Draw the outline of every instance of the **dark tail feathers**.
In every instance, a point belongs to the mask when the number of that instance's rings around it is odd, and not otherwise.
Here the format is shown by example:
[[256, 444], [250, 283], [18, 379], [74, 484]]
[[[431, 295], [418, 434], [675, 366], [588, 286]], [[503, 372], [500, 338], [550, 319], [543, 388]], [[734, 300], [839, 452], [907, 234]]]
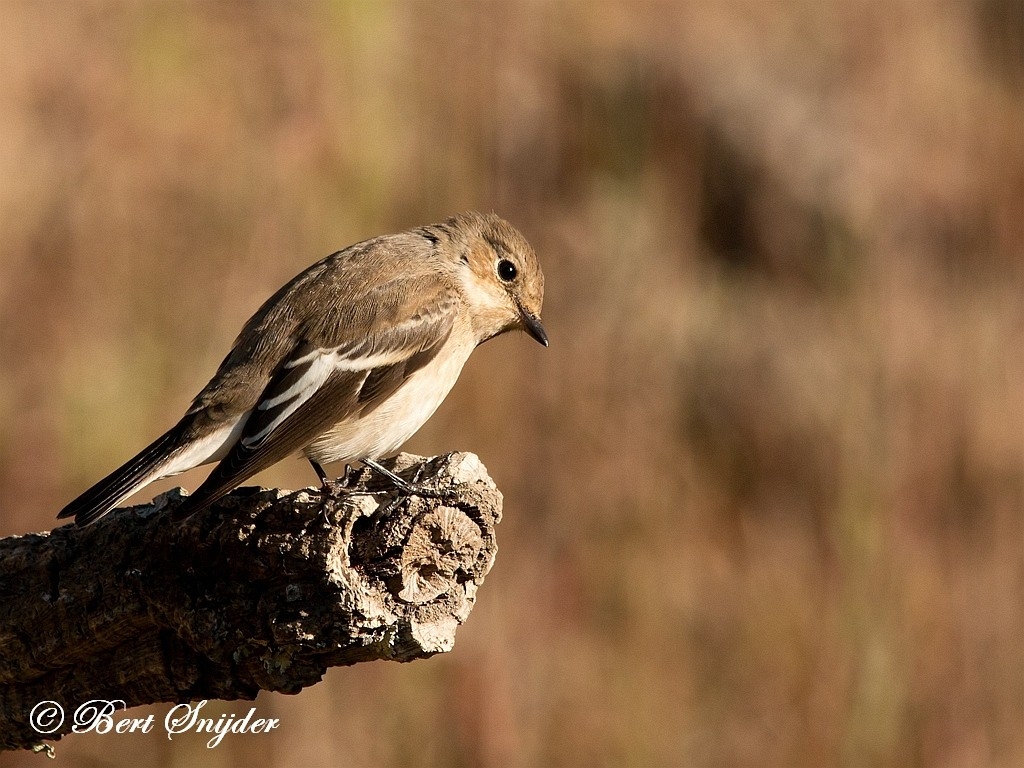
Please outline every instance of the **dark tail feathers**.
[[209, 507], [225, 495], [230, 492], [230, 488], [214, 495], [210, 494], [197, 495], [193, 493], [183, 499], [181, 503], [171, 512], [171, 519], [176, 522], [180, 522]]
[[165, 462], [177, 445], [177, 430], [173, 429], [154, 442], [129, 461], [68, 504], [56, 517], [61, 518], [74, 517], [77, 525], [82, 526], [89, 525], [105, 515], [117, 506], [120, 502], [153, 479], [160, 465]]

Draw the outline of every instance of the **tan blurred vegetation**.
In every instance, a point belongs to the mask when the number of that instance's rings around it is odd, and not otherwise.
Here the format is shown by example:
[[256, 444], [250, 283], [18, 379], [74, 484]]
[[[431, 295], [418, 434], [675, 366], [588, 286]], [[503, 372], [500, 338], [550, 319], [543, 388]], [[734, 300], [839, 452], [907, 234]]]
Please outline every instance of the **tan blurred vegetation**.
[[[215, 368], [245, 318], [286, 278], [337, 247], [472, 208], [496, 210], [520, 227], [538, 250], [547, 275], [548, 351], [516, 336], [480, 348], [444, 407], [407, 448], [418, 452], [477, 451], [507, 495], [499, 558], [453, 653], [422, 663], [332, 670], [325, 683], [295, 697], [261, 696], [259, 714], [283, 719], [276, 735], [230, 738], [211, 753], [195, 738], [73, 736], [57, 746], [63, 765], [488, 766], [1014, 766], [1024, 764], [1024, 11], [1021, 0], [934, 2], [693, 2], [668, 3], [2, 3], [0, 14], [0, 535], [50, 528], [61, 505], [173, 423]], [[305, 464], [289, 460], [259, 479], [294, 487], [314, 481]], [[36, 766], [38, 755], [6, 760]]]

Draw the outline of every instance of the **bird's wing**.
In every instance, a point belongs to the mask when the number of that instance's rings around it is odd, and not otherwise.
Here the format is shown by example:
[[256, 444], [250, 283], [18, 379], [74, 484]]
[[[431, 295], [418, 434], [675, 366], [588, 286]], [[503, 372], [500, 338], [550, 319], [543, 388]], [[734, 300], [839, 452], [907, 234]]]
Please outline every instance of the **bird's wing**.
[[[391, 283], [378, 295], [367, 293], [359, 303], [379, 301], [378, 312], [352, 314], [335, 324], [322, 322], [297, 337], [295, 345], [277, 367], [246, 422], [239, 439], [206, 480], [186, 502], [181, 515], [188, 515], [211, 503], [249, 477], [308, 445], [315, 437], [340, 422], [367, 414], [394, 393], [412, 373], [426, 365], [438, 354], [451, 333], [459, 308], [459, 296], [450, 286], [411, 281], [408, 286]], [[353, 328], [353, 321], [361, 315], [364, 319]]]

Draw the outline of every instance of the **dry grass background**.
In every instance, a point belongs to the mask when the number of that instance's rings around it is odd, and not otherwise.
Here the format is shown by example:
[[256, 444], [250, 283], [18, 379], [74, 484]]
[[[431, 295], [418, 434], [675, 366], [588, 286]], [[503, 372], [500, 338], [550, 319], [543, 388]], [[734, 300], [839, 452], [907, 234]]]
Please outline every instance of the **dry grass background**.
[[[214, 369], [246, 316], [286, 278], [337, 247], [470, 208], [495, 209], [518, 225], [537, 248], [547, 275], [548, 351], [519, 336], [481, 347], [443, 408], [408, 447], [416, 452], [477, 451], [507, 495], [499, 558], [453, 653], [421, 663], [339, 669], [299, 697], [261, 696], [255, 706], [284, 723], [274, 736], [231, 737], [211, 752], [196, 738], [73, 736], [57, 745], [63, 766], [174, 766], [1015, 766], [1024, 764], [1024, 11], [1021, 0], [834, 2], [210, 3], [8, 2], [0, 7], [0, 536], [49, 528], [62, 504], [174, 422]], [[314, 480], [302, 462], [288, 461], [258, 479], [294, 487]], [[4, 765], [39, 765], [40, 756], [6, 756]]]

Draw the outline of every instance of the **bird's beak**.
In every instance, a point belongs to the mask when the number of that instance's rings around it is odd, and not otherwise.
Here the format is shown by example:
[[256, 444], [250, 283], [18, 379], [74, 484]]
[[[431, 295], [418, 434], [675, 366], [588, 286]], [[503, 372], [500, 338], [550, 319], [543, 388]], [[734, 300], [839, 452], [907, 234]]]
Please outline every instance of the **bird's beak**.
[[517, 303], [523, 326], [527, 333], [533, 337], [536, 341], [546, 347], [549, 346], [548, 338], [540, 319], [525, 309], [522, 305]]

